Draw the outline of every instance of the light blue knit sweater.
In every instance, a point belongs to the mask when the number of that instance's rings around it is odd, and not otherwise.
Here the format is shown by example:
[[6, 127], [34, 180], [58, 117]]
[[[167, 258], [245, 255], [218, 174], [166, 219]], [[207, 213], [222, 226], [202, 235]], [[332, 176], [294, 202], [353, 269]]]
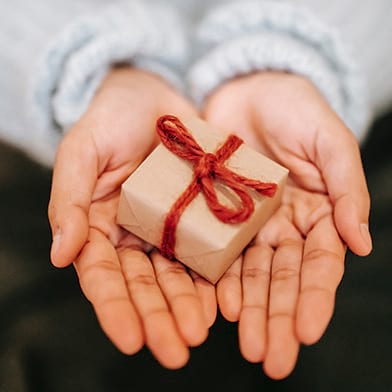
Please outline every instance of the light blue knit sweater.
[[85, 111], [97, 87], [112, 64], [126, 62], [158, 73], [179, 89], [185, 92], [199, 105], [220, 84], [232, 77], [259, 69], [278, 69], [299, 73], [311, 79], [359, 139], [363, 140], [370, 123], [375, 117], [391, 107], [392, 95], [392, 5], [390, 0], [307, 0], [226, 1], [222, 0], [70, 0], [14, 0], [10, 2], [2, 0], [0, 16], [0, 138], [18, 147], [43, 164], [52, 165], [56, 147], [62, 135]]

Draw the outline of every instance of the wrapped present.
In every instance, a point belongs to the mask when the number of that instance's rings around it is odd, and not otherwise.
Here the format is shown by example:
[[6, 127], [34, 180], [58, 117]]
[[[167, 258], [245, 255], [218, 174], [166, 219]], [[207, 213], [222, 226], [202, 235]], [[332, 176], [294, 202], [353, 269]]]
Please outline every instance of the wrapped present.
[[245, 145], [240, 138], [224, 131], [214, 129], [206, 122], [198, 118], [179, 119], [171, 115], [164, 115], [157, 120], [157, 131], [162, 141], [122, 185], [117, 220], [119, 225], [159, 249], [164, 256], [170, 259], [176, 259], [212, 283], [216, 283], [280, 205], [283, 190], [288, 174], [288, 170], [265, 156]]

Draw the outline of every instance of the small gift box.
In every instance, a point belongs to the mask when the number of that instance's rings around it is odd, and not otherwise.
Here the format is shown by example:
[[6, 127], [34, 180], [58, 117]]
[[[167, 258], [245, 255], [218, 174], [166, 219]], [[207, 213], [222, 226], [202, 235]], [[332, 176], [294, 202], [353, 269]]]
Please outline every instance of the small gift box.
[[122, 185], [117, 220], [122, 227], [161, 250], [162, 254], [170, 259], [176, 259], [212, 283], [216, 283], [223, 274], [241, 253], [280, 204], [282, 193], [288, 174], [287, 169], [245, 145], [237, 136], [214, 129], [207, 123], [198, 118], [190, 118], [180, 121], [176, 116], [166, 115], [159, 118], [157, 122], [157, 130], [162, 141]]

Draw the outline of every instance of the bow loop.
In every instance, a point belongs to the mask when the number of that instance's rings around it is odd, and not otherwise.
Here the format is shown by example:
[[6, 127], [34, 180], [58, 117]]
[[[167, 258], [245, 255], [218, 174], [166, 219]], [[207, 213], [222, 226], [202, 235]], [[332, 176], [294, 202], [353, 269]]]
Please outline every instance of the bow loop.
[[157, 131], [163, 144], [172, 152], [181, 158], [192, 162], [196, 162], [204, 156], [204, 152], [192, 136], [176, 116], [170, 115], [166, 115], [160, 117], [157, 121]]

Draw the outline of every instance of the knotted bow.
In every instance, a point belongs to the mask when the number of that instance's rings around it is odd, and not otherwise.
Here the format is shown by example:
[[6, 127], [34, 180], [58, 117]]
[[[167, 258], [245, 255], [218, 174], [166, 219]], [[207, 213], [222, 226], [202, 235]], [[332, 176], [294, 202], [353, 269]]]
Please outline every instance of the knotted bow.
[[[169, 259], [174, 259], [175, 239], [176, 227], [181, 216], [185, 209], [200, 191], [204, 195], [207, 205], [216, 217], [225, 223], [240, 223], [248, 219], [254, 211], [254, 203], [246, 187], [256, 190], [260, 194], [270, 197], [274, 195], [277, 189], [277, 184], [264, 182], [244, 177], [228, 169], [223, 163], [236, 151], [243, 142], [240, 138], [234, 135], [229, 135], [224, 144], [214, 153], [206, 153], [195, 140], [178, 118], [172, 115], [163, 115], [157, 121], [157, 131], [165, 147], [179, 157], [192, 163], [194, 170], [193, 180], [172, 206], [165, 220], [160, 249], [163, 256]], [[230, 208], [219, 201], [213, 184], [218, 180], [237, 194], [240, 200], [238, 208]]]

